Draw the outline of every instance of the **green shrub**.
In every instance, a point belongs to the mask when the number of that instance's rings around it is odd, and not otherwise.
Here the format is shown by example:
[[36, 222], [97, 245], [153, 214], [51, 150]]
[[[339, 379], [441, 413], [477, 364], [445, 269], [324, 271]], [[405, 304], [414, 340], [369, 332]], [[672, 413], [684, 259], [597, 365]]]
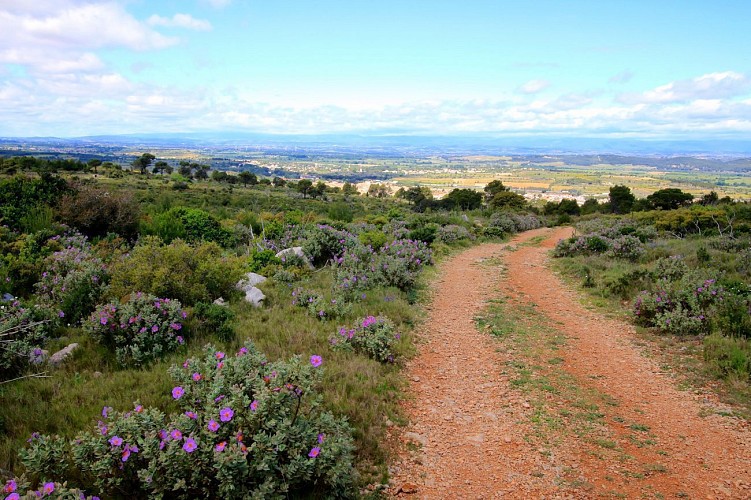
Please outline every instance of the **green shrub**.
[[365, 246], [370, 246], [374, 250], [378, 250], [388, 242], [388, 237], [383, 231], [373, 230], [360, 233], [358, 238], [361, 244]]
[[112, 192], [105, 189], [91, 186], [77, 186], [75, 193], [64, 196], [60, 201], [58, 208], [59, 217], [67, 224], [77, 229], [89, 237], [103, 236], [109, 233], [116, 233], [128, 238], [135, 237], [138, 229], [139, 211], [139, 205], [130, 193]]
[[399, 334], [395, 333], [393, 323], [385, 317], [366, 316], [368, 317], [358, 319], [355, 326], [351, 328], [341, 327], [337, 334], [330, 338], [331, 345], [336, 349], [343, 349], [352, 350], [365, 355], [380, 362], [394, 362], [394, 354], [392, 350], [394, 342], [399, 339]]
[[203, 242], [192, 246], [181, 239], [165, 245], [159, 237], [144, 237], [133, 249], [130, 254], [113, 265], [110, 294], [119, 299], [137, 290], [163, 297], [170, 297], [178, 300], [185, 305], [193, 305], [199, 302], [211, 302], [220, 297], [228, 298], [236, 292], [234, 286], [242, 276], [243, 260], [237, 257], [223, 255], [221, 248], [214, 242]]
[[438, 229], [436, 237], [437, 241], [447, 244], [451, 244], [461, 240], [473, 239], [473, 236], [465, 227], [453, 224], [449, 224], [441, 227]]
[[312, 263], [316, 266], [324, 265], [332, 259], [343, 254], [346, 248], [350, 248], [358, 244], [358, 240], [354, 235], [346, 231], [339, 230], [329, 225], [320, 224], [315, 227], [308, 230], [305, 241], [302, 246], [305, 254], [309, 256]]
[[184, 341], [183, 322], [188, 315], [181, 309], [180, 301], [160, 298], [139, 292], [134, 294], [123, 304], [118, 301], [99, 307], [84, 324], [84, 331], [90, 335], [98, 342], [114, 350], [119, 364], [123, 366], [144, 366], [176, 350]]
[[278, 265], [282, 263], [280, 259], [276, 257], [276, 253], [272, 250], [266, 249], [261, 250], [257, 248], [253, 248], [248, 257], [248, 262], [247, 269], [252, 272], [257, 273], [269, 265]]
[[156, 235], [168, 243], [178, 238], [191, 242], [210, 241], [226, 247], [234, 243], [231, 232], [223, 227], [216, 218], [207, 212], [196, 208], [174, 207], [165, 212], [154, 217], [151, 222], [144, 225], [143, 230], [145, 234]]
[[194, 307], [193, 314], [196, 325], [196, 333], [202, 333], [206, 335], [214, 335], [219, 339], [223, 341], [229, 341], [234, 339], [235, 333], [231, 323], [234, 318], [234, 313], [226, 307], [211, 303], [198, 302]]
[[172, 393], [180, 411], [169, 415], [137, 405], [134, 410], [122, 413], [105, 408], [102, 419], [93, 431], [84, 433], [70, 441], [44, 436], [33, 436], [27, 449], [20, 454], [31, 479], [64, 480], [107, 497], [125, 496], [140, 498], [242, 498], [353, 497], [355, 477], [352, 461], [353, 444], [349, 427], [345, 422], [322, 410], [318, 389], [321, 379], [321, 356], [312, 356], [308, 362], [298, 359], [269, 363], [249, 342], [232, 357], [209, 346], [202, 357], [189, 359], [181, 366], [172, 366], [170, 373], [177, 383]]

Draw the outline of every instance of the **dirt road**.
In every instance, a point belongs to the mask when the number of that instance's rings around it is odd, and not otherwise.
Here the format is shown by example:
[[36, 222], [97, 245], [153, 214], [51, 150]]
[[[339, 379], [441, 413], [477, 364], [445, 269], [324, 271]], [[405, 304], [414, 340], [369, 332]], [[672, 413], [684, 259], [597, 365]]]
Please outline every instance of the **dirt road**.
[[535, 230], [518, 235], [508, 244], [485, 244], [467, 250], [443, 263], [416, 356], [407, 368], [411, 386], [405, 411], [411, 422], [401, 435], [405, 445], [392, 473], [394, 495], [422, 498], [751, 498], [751, 433], [747, 422], [712, 413], [694, 393], [678, 390], [669, 376], [635, 344], [632, 326], [591, 311], [582, 306], [578, 293], [564, 285], [548, 266], [548, 251], [561, 238], [571, 233], [569, 228]]

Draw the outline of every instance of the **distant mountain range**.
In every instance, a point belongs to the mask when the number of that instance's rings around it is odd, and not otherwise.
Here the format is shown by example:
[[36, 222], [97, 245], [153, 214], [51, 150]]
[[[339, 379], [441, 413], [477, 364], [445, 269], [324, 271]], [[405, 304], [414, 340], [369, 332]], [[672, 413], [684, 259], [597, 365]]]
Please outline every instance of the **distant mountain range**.
[[398, 133], [377, 135], [355, 134], [297, 135], [281, 135], [235, 132], [205, 132], [201, 133], [155, 133], [91, 136], [71, 138], [41, 137], [16, 137], [0, 138], [0, 145], [15, 144], [43, 145], [59, 147], [82, 147], [101, 146], [105, 147], [202, 148], [249, 148], [341, 152], [339, 153], [412, 155], [439, 154], [532, 155], [549, 154], [554, 155], [605, 154], [651, 156], [698, 156], [734, 158], [751, 156], [751, 139], [730, 138], [726, 139], [686, 140], [627, 138], [540, 136], [523, 135], [511, 136], [467, 135], [437, 136], [408, 135]]

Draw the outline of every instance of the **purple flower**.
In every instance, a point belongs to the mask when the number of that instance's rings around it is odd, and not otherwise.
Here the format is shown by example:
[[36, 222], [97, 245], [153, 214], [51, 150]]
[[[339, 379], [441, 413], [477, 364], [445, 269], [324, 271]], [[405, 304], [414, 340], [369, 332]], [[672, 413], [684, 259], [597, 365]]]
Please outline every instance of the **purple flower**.
[[20, 497], [18, 493], [13, 492], [6, 497], [5, 500], [20, 500]]
[[119, 436], [116, 435], [111, 438], [110, 438], [108, 442], [114, 447], [118, 447], [122, 445], [123, 441]]
[[151, 329], [152, 333], [154, 333], [158, 331], [159, 329], [158, 325], [153, 325]]
[[250, 404], [249, 409], [254, 412], [257, 411], [258, 407], [258, 402], [257, 400], [253, 400]]
[[308, 454], [308, 457], [311, 458], [316, 458], [320, 453], [320, 448], [318, 447], [313, 447]]
[[143, 406], [139, 404], [138, 406], [137, 404], [134, 410], [137, 413], [142, 413], [143, 411]]
[[217, 432], [220, 427], [219, 423], [212, 419], [213, 420], [210, 420], [207, 426], [208, 430], [212, 432]]
[[325, 434], [323, 433], [319, 433], [317, 437], [317, 441], [320, 445], [321, 444], [324, 442], [325, 438]]
[[248, 349], [245, 347], [241, 347], [237, 355], [240, 356], [248, 354]]
[[234, 413], [232, 409], [228, 407], [221, 409], [220, 412], [220, 420], [223, 422], [228, 422], [232, 420]]
[[222, 452], [225, 448], [228, 442], [224, 441], [219, 443], [215, 446], [215, 451], [218, 452]]
[[102, 317], [100, 318], [100, 322], [102, 325], [106, 325], [108, 321], [106, 317]]
[[319, 355], [312, 355], [310, 358], [310, 362], [313, 367], [319, 367], [322, 363], [322, 357]]
[[121, 460], [122, 462], [126, 462], [128, 459], [131, 453], [131, 451], [130, 449], [126, 447], [123, 451], [121, 456]]
[[59, 317], [62, 318], [66, 315], [65, 314], [64, 311], [59, 311], [58, 314]]
[[6, 484], [2, 491], [5, 493], [11, 493], [16, 491], [17, 487], [17, 483], [13, 480], [9, 480]]
[[182, 345], [184, 342], [184, 338], [181, 336], [177, 336], [176, 339], [178, 343], [178, 344]]
[[191, 419], [197, 419], [197, 415], [195, 412], [191, 411], [186, 411], [184, 414]]
[[198, 382], [196, 381], [200, 381], [202, 378], [201, 374], [196, 372], [192, 376], [192, 380]]
[[215, 353], [215, 358], [219, 360], [224, 359], [226, 353], [219, 351]]
[[180, 399], [184, 394], [184, 390], [182, 387], [178, 386], [173, 388], [172, 393], [172, 397], [176, 400]]
[[55, 486], [53, 482], [48, 482], [43, 485], [43, 489], [42, 490], [44, 494], [48, 495], [52, 493], [55, 489]]
[[188, 453], [192, 453], [197, 448], [197, 444], [195, 440], [192, 438], [187, 438], [182, 448]]
[[175, 330], [179, 330], [183, 327], [182, 326], [180, 323], [172, 323], [171, 322], [170, 327]]
[[170, 432], [169, 436], [174, 440], [178, 441], [182, 439], [182, 434], [180, 430], [178, 429], [174, 429]]

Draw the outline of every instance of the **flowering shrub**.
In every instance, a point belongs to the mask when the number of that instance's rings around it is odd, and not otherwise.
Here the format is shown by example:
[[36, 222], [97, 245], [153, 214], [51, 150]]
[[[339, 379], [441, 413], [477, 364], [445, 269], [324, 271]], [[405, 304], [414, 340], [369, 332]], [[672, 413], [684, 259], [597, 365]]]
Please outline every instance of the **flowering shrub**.
[[631, 235], [623, 235], [609, 228], [597, 233], [590, 233], [558, 241], [553, 253], [555, 257], [568, 257], [580, 255], [604, 254], [610, 257], [619, 258], [635, 261], [644, 254], [645, 250], [643, 243], [639, 238]]
[[437, 240], [443, 243], [450, 244], [461, 240], [474, 239], [474, 237], [465, 227], [453, 224], [438, 227], [437, 236]]
[[232, 356], [207, 346], [202, 357], [189, 359], [181, 366], [171, 367], [170, 373], [177, 383], [171, 394], [181, 410], [169, 415], [137, 405], [133, 410], [123, 413], [106, 408], [95, 429], [70, 441], [38, 435], [33, 437], [28, 448], [21, 452], [23, 462], [33, 479], [76, 481], [77, 485], [107, 496], [190, 498], [287, 498], [305, 495], [316, 497], [339, 497], [354, 496], [353, 444], [348, 424], [321, 409], [321, 399], [317, 394], [323, 361], [320, 356], [270, 363], [249, 342]]
[[689, 273], [679, 280], [674, 282], [659, 280], [654, 292], [642, 291], [634, 301], [633, 310], [636, 322], [644, 326], [657, 327], [670, 333], [691, 335], [705, 332], [709, 326], [709, 319], [715, 312], [717, 304], [723, 300], [724, 290], [716, 284], [715, 279], [700, 279], [693, 273]]
[[305, 308], [310, 314], [315, 316], [320, 320], [328, 320], [347, 315], [351, 309], [350, 303], [343, 296], [336, 296], [328, 301], [322, 296], [311, 291], [299, 288], [292, 291], [292, 304], [299, 307]]
[[98, 496], [87, 496], [82, 490], [75, 488], [68, 488], [66, 483], [47, 482], [41, 483], [37, 489], [31, 488], [29, 482], [23, 477], [7, 481], [4, 486], [0, 491], [0, 496], [6, 500], [34, 499], [39, 498], [89, 500], [99, 500]]
[[674, 255], [669, 257], [661, 258], [656, 261], [653, 273], [656, 279], [660, 279], [670, 281], [676, 281], [683, 277], [689, 270], [688, 266], [681, 255]]
[[64, 238], [65, 247], [61, 250], [54, 253], [45, 260], [47, 270], [42, 273], [41, 279], [35, 286], [37, 291], [40, 304], [57, 311], [62, 311], [68, 323], [74, 323], [87, 316], [106, 291], [109, 278], [109, 273], [103, 261], [94, 255], [86, 238], [80, 235], [73, 235]]
[[45, 315], [46, 309], [24, 307], [18, 299], [0, 305], [0, 381], [8, 379], [15, 375], [25, 366], [29, 363], [41, 362], [41, 347], [47, 339], [49, 333], [50, 321]]
[[609, 249], [605, 254], [611, 257], [624, 259], [632, 261], [636, 261], [646, 252], [643, 244], [636, 236], [626, 235], [618, 238], [612, 242]]
[[356, 236], [346, 231], [339, 230], [327, 225], [318, 224], [315, 228], [309, 230], [306, 238], [303, 244], [303, 250], [310, 258], [314, 265], [320, 266], [341, 255], [347, 248], [351, 248], [358, 244]]
[[187, 315], [182, 309], [179, 301], [159, 298], [152, 295], [138, 292], [122, 304], [118, 301], [103, 306], [94, 311], [84, 325], [84, 330], [100, 343], [115, 350], [118, 362], [124, 366], [141, 366], [162, 357], [184, 343], [182, 324]]
[[393, 324], [388, 318], [369, 316], [358, 319], [356, 325], [351, 328], [341, 327], [336, 335], [330, 337], [330, 342], [335, 349], [346, 349], [361, 353], [381, 362], [394, 362], [393, 343], [398, 339], [399, 334], [395, 333]]

